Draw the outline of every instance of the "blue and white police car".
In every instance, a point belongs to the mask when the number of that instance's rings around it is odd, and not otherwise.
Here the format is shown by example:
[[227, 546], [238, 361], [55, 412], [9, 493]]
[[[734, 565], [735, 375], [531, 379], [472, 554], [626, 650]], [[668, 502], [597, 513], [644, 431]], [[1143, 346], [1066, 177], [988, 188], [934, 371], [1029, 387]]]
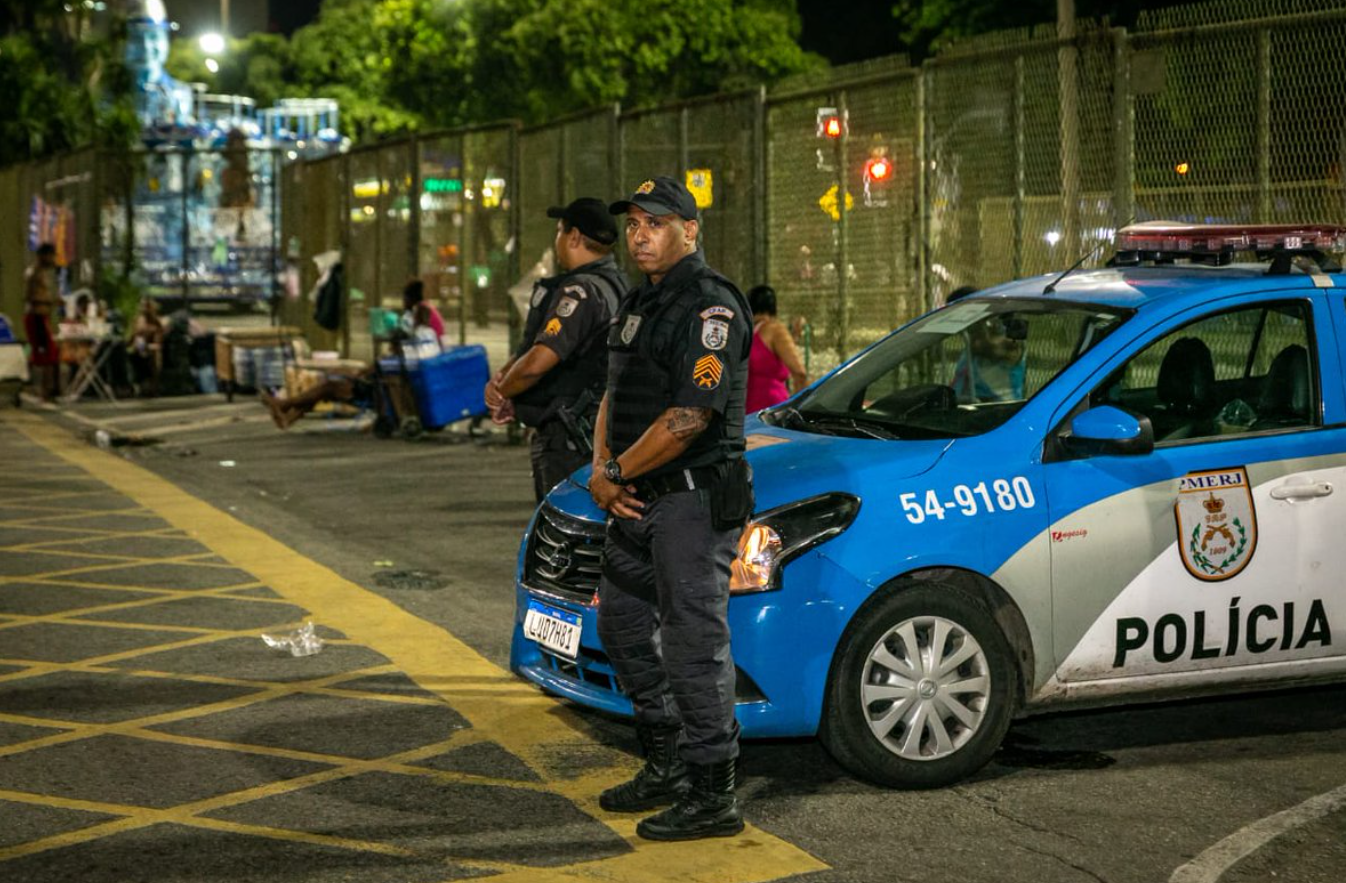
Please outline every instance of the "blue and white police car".
[[[746, 737], [818, 735], [840, 763], [864, 778], [895, 787], [933, 787], [955, 782], [989, 761], [1015, 715], [1081, 704], [1108, 704], [1346, 677], [1346, 290], [1346, 276], [1328, 255], [1346, 248], [1346, 229], [1323, 227], [1203, 227], [1141, 224], [1120, 230], [1109, 267], [1009, 282], [913, 320], [787, 402], [748, 420], [758, 508], [740, 541], [730, 605], [740, 722]], [[596, 633], [594, 604], [605, 524], [578, 475], [552, 491], [530, 525], [520, 552], [512, 667], [541, 688], [593, 708], [630, 713]]]

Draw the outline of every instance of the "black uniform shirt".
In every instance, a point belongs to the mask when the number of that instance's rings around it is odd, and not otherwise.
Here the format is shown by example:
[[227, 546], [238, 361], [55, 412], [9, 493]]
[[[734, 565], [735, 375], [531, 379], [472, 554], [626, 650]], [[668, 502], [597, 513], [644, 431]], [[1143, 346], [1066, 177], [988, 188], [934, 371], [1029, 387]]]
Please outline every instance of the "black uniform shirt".
[[720, 460], [741, 447], [744, 402], [751, 320], [741, 296], [722, 280], [707, 274], [703, 256], [698, 252], [681, 259], [657, 285], [647, 282], [631, 294], [614, 324], [610, 341], [614, 348], [609, 367], [609, 394], [613, 397], [608, 426], [610, 446], [615, 455], [627, 449], [666, 408], [708, 408], [713, 414], [710, 427], [694, 440], [690, 448], [672, 462], [653, 471], [651, 475]]
[[605, 265], [615, 265], [614, 257], [608, 255], [565, 274], [556, 280], [557, 290], [551, 292], [548, 307], [539, 324], [538, 331], [533, 340], [525, 342], [525, 348], [534, 345], [541, 345], [553, 350], [563, 362], [587, 341], [592, 340], [607, 327], [611, 319], [605, 283], [594, 276], [592, 272]]

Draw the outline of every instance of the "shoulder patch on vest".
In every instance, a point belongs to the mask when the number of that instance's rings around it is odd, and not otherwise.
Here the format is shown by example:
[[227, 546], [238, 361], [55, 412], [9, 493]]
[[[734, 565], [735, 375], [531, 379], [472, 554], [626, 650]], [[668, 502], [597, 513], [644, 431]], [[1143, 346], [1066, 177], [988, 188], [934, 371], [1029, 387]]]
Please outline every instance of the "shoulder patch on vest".
[[575, 298], [567, 296], [562, 298], [559, 302], [556, 309], [556, 315], [563, 318], [571, 316], [574, 312], [578, 305], [578, 301]]
[[723, 364], [718, 357], [711, 355], [706, 355], [697, 360], [694, 366], [693, 379], [698, 387], [704, 389], [715, 389], [719, 385], [723, 370]]
[[731, 321], [735, 315], [734, 311], [727, 307], [720, 305], [714, 305], [700, 312], [699, 315], [703, 320], [718, 316]]
[[642, 319], [641, 315], [628, 315], [625, 324], [620, 333], [620, 337], [623, 344], [629, 345], [634, 339], [641, 323]]
[[587, 298], [587, 293], [582, 285], [578, 284], [567, 285], [562, 291], [566, 294], [572, 294], [579, 299], [583, 299]]
[[530, 303], [531, 306], [535, 308], [541, 305], [547, 293], [547, 289], [543, 286], [539, 284], [534, 286]]
[[720, 350], [724, 348], [728, 340], [730, 324], [725, 320], [713, 318], [708, 318], [703, 321], [701, 336], [701, 342], [709, 350]]

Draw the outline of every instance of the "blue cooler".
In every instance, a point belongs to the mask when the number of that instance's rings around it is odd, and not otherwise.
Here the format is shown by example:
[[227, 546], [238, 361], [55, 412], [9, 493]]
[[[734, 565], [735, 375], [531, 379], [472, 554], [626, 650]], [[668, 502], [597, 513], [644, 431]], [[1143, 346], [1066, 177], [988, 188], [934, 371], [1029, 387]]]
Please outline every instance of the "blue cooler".
[[[490, 377], [485, 348], [480, 344], [452, 348], [434, 357], [407, 360], [406, 367], [414, 391], [422, 425], [427, 429], [437, 429], [456, 421], [488, 413], [484, 400], [484, 387]], [[396, 373], [398, 369], [397, 358], [380, 359], [384, 372]]]

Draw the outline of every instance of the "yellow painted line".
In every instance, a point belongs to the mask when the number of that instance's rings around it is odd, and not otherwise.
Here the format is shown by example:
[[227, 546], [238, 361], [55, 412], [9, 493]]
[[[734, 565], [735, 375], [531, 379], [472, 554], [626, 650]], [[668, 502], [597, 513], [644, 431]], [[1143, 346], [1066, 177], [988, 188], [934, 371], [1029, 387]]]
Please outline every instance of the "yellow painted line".
[[595, 747], [568, 709], [489, 661], [450, 633], [412, 615], [386, 599], [350, 581], [135, 464], [78, 441], [56, 426], [24, 413], [6, 419], [25, 436], [132, 499], [258, 579], [291, 602], [312, 612], [315, 620], [345, 633], [351, 640], [380, 652], [424, 689], [439, 696], [457, 712], [541, 775], [551, 788], [628, 840], [635, 849], [626, 855], [558, 868], [518, 870], [493, 878], [501, 883], [544, 883], [548, 881], [605, 881], [609, 883], [648, 883], [669, 879], [699, 883], [754, 883], [826, 869], [826, 865], [799, 848], [750, 825], [741, 836], [678, 844], [648, 843], [634, 837], [634, 819], [604, 813], [597, 805], [598, 790], [626, 779], [637, 766], [632, 758], [611, 751], [610, 765], [581, 777], [565, 776], [562, 746]]

